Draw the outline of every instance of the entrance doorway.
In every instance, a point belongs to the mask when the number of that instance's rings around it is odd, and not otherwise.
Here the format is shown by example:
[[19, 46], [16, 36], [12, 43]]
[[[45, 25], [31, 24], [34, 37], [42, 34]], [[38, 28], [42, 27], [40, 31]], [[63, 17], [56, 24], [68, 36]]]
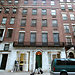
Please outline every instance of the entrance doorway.
[[0, 69], [1, 69], [5, 70], [7, 61], [8, 54], [3, 54], [2, 56], [2, 60]]
[[40, 68], [38, 67], [42, 68], [42, 54], [39, 50], [36, 54], [36, 60], [38, 68]]

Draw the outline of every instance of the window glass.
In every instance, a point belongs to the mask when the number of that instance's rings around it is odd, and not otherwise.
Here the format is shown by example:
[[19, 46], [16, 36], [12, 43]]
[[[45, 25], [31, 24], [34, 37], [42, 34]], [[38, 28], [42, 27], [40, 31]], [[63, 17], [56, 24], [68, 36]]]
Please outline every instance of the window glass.
[[26, 19], [22, 19], [21, 22], [21, 26], [26, 26]]
[[2, 20], [2, 24], [6, 24], [7, 18], [3, 18]]
[[0, 37], [4, 36], [3, 35], [4, 29], [0, 29]]
[[19, 35], [19, 43], [24, 43], [25, 32], [24, 34], [24, 32], [20, 32]]
[[37, 20], [36, 19], [32, 19], [31, 27], [32, 26], [36, 26], [36, 25]]
[[36, 42], [36, 33], [31, 33], [31, 37], [30, 42], [32, 43]]
[[9, 50], [9, 44], [5, 44], [4, 49], [5, 50]]
[[42, 26], [47, 26], [47, 19], [42, 19]]
[[46, 33], [42, 33], [42, 41], [43, 43], [47, 43], [48, 41], [48, 34]]
[[47, 14], [47, 10], [46, 9], [42, 9], [42, 15], [46, 15]]
[[37, 9], [32, 9], [32, 15], [36, 15], [37, 13]]
[[10, 24], [14, 24], [15, 18], [11, 18], [10, 23]]
[[7, 36], [9, 38], [11, 38], [12, 37], [13, 29], [8, 29]]

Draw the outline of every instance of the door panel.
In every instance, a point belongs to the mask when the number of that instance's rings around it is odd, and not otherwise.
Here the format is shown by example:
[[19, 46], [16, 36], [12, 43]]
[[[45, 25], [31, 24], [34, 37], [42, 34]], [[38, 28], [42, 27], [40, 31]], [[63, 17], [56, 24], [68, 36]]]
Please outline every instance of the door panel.
[[0, 69], [4, 69], [5, 71], [7, 60], [8, 54], [3, 54], [2, 58], [1, 67]]
[[42, 55], [36, 55], [36, 59], [38, 67], [42, 68]]

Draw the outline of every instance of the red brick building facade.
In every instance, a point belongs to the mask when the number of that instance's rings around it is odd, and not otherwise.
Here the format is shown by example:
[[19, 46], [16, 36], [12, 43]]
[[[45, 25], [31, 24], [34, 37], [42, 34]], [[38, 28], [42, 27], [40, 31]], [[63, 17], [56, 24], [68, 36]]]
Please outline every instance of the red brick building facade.
[[[39, 67], [40, 67], [44, 70], [50, 70], [49, 64], [50, 65], [52, 60], [55, 58], [66, 58], [66, 55], [67, 54], [68, 54], [67, 56], [70, 56], [69, 53], [70, 52], [72, 51], [72, 54], [74, 54], [74, 48], [75, 42], [74, 44], [75, 38], [75, 0], [0, 0], [0, 57], [1, 62], [0, 63], [1, 69], [12, 70], [13, 70], [14, 66], [14, 62], [15, 60], [19, 62], [19, 66], [21, 71], [31, 71], [35, 69], [35, 65], [36, 61], [41, 61], [37, 63], [39, 63]], [[71, 51], [64, 52], [67, 50], [71, 50]], [[3, 66], [2, 64], [4, 63], [6, 65]], [[4, 57], [6, 61], [4, 61], [3, 61]], [[48, 60], [45, 62], [43, 61]], [[74, 56], [74, 55], [72, 56], [73, 58]], [[11, 61], [11, 63], [8, 62]], [[40, 58], [42, 59], [37, 59]], [[13, 63], [12, 61], [13, 59]], [[11, 58], [12, 57], [14, 58]]]

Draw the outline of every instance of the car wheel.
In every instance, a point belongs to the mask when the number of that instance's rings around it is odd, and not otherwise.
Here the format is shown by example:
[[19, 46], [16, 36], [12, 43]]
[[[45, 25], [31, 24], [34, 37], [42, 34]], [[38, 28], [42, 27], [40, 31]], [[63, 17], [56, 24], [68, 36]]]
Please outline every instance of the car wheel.
[[69, 75], [65, 72], [61, 72], [60, 75]]

